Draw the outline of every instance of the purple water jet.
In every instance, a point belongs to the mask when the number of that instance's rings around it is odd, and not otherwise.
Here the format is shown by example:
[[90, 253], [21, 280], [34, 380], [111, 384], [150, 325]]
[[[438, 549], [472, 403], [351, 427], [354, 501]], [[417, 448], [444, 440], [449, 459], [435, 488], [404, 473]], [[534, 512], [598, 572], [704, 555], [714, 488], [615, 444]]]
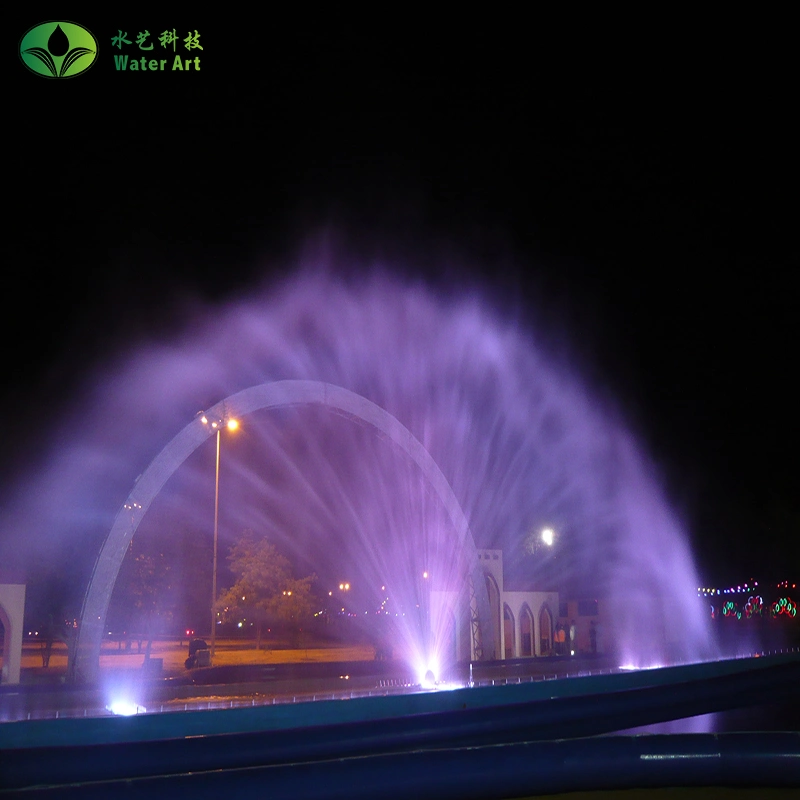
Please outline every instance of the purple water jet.
[[[642, 666], [713, 656], [708, 626], [696, 607], [696, 577], [684, 530], [667, 504], [653, 469], [620, 417], [600, 402], [570, 366], [551, 356], [532, 331], [494, 311], [477, 292], [445, 295], [378, 272], [359, 282], [338, 280], [330, 270], [307, 271], [224, 307], [196, 310], [173, 341], [140, 345], [92, 377], [82, 398], [53, 436], [53, 449], [37, 474], [21, 485], [3, 515], [4, 545], [26, 550], [32, 563], [44, 553], [74, 562], [76, 581], [86, 584], [93, 560], [131, 486], [162, 447], [200, 411], [247, 387], [291, 378], [327, 382], [364, 396], [398, 419], [426, 448], [453, 488], [479, 548], [502, 550], [508, 573], [539, 587], [607, 598], [612, 630], [605, 633], [624, 662]], [[398, 650], [423, 669], [453, 657], [446, 644], [448, 619], [431, 599], [431, 590], [463, 594], [465, 574], [445, 510], [414, 463], [368, 427], [315, 406], [257, 412], [242, 420], [241, 431], [224, 442], [220, 511], [221, 553], [246, 528], [268, 537], [299, 566], [320, 575], [319, 594], [347, 579], [369, 617], [387, 598]], [[213, 447], [203, 445], [175, 472], [143, 519], [136, 536], [169, 538], [178, 530], [189, 531], [200, 541], [210, 538], [213, 509]], [[557, 558], [529, 555], [530, 534], [548, 525], [557, 532]]]

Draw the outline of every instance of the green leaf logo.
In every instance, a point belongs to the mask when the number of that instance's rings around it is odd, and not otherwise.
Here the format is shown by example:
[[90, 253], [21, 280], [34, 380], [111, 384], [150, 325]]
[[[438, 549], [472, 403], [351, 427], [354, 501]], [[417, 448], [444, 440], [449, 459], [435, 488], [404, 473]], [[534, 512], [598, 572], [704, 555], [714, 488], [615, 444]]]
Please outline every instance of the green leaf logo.
[[23, 64], [31, 71], [38, 75], [49, 78], [70, 78], [85, 73], [95, 62], [98, 48], [96, 39], [89, 30], [78, 24], [66, 21], [49, 21], [34, 26], [25, 33], [20, 42], [19, 53]]

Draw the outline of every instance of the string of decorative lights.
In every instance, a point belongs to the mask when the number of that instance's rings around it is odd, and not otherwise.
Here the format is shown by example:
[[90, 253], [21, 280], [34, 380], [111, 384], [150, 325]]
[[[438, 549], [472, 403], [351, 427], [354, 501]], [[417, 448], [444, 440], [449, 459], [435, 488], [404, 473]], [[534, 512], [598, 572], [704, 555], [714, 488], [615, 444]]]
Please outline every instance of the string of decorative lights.
[[[698, 587], [698, 597], [704, 597], [720, 595], [733, 594], [752, 593], [753, 589], [759, 586], [758, 582], [751, 579], [751, 582], [745, 583], [734, 587], [722, 588]], [[796, 589], [796, 583], [790, 583], [787, 579], [775, 585], [777, 589]]]

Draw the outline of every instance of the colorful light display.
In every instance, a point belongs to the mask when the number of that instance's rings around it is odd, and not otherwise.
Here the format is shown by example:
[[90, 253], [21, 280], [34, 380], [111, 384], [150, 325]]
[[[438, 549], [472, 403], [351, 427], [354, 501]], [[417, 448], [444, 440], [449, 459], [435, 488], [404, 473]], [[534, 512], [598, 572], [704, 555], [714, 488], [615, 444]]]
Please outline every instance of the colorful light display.
[[771, 612], [774, 617], [784, 614], [793, 618], [797, 616], [797, 604], [789, 597], [782, 597], [771, 605]]
[[[763, 596], [752, 591], [760, 584], [752, 578], [748, 583], [726, 588], [697, 587], [698, 597], [720, 599], [712, 599], [710, 606], [710, 613], [712, 620], [721, 617], [732, 619], [750, 619], [766, 617], [776, 618], [780, 617], [797, 618], [797, 602], [783, 592], [798, 585], [787, 580], [779, 582], [775, 587], [778, 591], [765, 601]], [[735, 595], [747, 595], [747, 600], [739, 600]], [[724, 597], [731, 594], [735, 597]]]
[[730, 600], [725, 602], [722, 609], [722, 613], [724, 617], [735, 617], [741, 620], [742, 614], [737, 605], [732, 601]]
[[759, 595], [754, 596], [750, 596], [745, 606], [745, 615], [748, 619], [762, 614], [763, 610], [763, 598]]

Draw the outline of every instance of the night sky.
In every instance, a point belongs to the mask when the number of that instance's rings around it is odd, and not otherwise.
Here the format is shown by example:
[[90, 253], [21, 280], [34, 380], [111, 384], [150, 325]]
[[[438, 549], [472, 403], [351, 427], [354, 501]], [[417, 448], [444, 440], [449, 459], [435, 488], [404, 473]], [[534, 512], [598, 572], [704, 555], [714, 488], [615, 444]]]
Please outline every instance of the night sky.
[[[2, 476], [8, 478], [47, 452], [47, 425], [92, 366], [142, 338], [169, 338], [189, 297], [220, 303], [297, 264], [304, 248], [326, 246], [351, 261], [354, 276], [377, 260], [448, 291], [477, 286], [510, 313], [532, 322], [552, 347], [568, 353], [597, 391], [613, 396], [664, 475], [667, 494], [686, 521], [706, 584], [796, 576], [800, 564], [796, 394], [798, 303], [796, 212], [797, 154], [788, 52], [776, 38], [755, 51], [734, 37], [641, 38], [637, 48], [607, 40], [587, 47], [564, 30], [483, 19], [451, 25], [373, 18], [230, 23], [182, 14], [173, 21], [139, 18], [131, 11], [116, 18], [79, 20], [101, 40], [98, 61], [86, 75], [63, 81], [40, 79], [9, 58], [5, 64], [13, 92], [7, 122], [6, 240], [12, 243], [4, 274], [2, 403], [7, 419]], [[110, 41], [121, 24], [131, 40], [139, 30], [197, 29], [203, 48], [198, 72], [116, 72]], [[46, 18], [35, 15], [19, 21], [17, 35]]]

